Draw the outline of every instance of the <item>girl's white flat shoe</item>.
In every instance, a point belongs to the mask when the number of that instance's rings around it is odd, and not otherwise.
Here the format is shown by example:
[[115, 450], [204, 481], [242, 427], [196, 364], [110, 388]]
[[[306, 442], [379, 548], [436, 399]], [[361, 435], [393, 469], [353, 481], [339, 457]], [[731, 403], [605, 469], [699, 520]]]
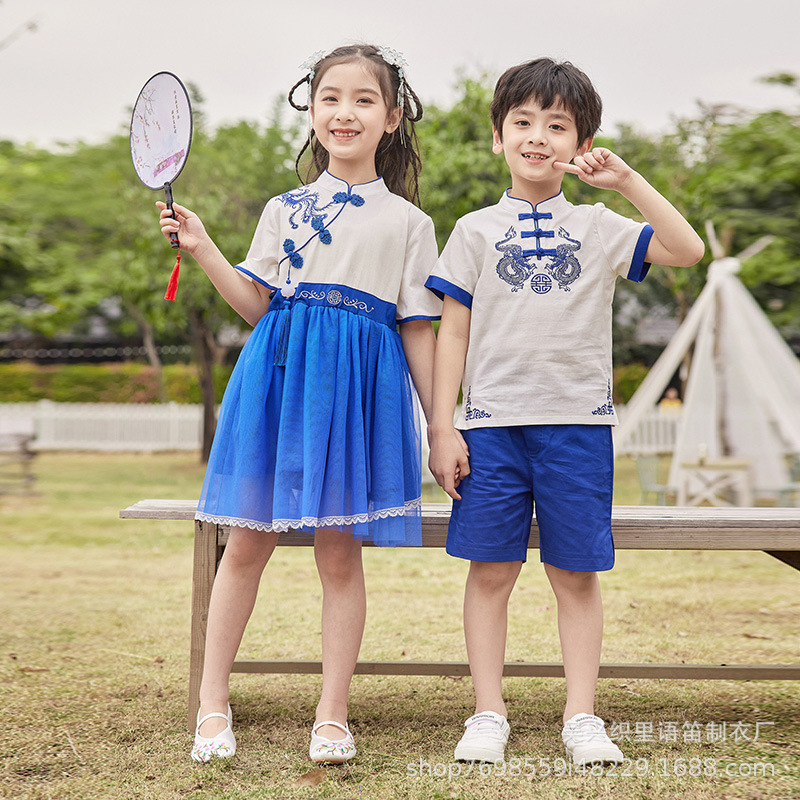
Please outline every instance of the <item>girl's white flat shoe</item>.
[[[212, 712], [200, 718], [199, 711], [193, 747], [191, 753], [192, 759], [198, 762], [207, 763], [213, 758], [228, 758], [234, 756], [236, 749], [236, 741], [232, 729], [232, 711], [228, 704], [227, 715], [220, 712]], [[206, 720], [217, 717], [224, 719], [229, 723], [223, 731], [210, 738], [204, 737], [199, 734], [199, 729]]]
[[[312, 729], [311, 741], [309, 751], [309, 758], [316, 763], [342, 763], [351, 759], [357, 754], [353, 736], [346, 723], [344, 725], [335, 721], [323, 721], [315, 723]], [[343, 731], [345, 735], [342, 739], [332, 740], [317, 734], [317, 729], [327, 725], [332, 725]]]

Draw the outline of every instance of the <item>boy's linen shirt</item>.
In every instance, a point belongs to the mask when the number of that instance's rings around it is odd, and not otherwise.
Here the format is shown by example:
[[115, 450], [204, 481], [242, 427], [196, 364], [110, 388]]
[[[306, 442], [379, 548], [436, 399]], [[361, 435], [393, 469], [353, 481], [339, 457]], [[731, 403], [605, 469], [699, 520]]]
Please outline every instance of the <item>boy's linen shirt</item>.
[[601, 205], [571, 205], [561, 193], [535, 206], [506, 192], [497, 205], [466, 214], [457, 223], [426, 285], [439, 296], [448, 295], [471, 308], [470, 337], [462, 385], [463, 404], [455, 426], [464, 428], [543, 424], [615, 424], [617, 420], [611, 397], [612, 378], [611, 335], [612, 303], [617, 276], [641, 282], [650, 266], [643, 260], [653, 231], [649, 225], [620, 216]]

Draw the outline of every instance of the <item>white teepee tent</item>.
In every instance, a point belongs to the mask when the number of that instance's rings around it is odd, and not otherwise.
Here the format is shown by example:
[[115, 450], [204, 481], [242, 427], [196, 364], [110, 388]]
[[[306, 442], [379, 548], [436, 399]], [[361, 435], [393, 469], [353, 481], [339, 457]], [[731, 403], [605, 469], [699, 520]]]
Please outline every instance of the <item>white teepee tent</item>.
[[676, 487], [683, 484], [682, 464], [702, 458], [730, 457], [749, 461], [750, 479], [756, 494], [775, 495], [788, 485], [787, 456], [800, 453], [800, 363], [737, 276], [742, 262], [769, 244], [769, 237], [760, 240], [736, 257], [723, 257], [710, 225], [709, 235], [716, 260], [710, 265], [707, 283], [683, 323], [629, 403], [614, 439], [617, 453], [629, 452], [631, 440], [645, 414], [655, 406], [693, 342], [695, 346], [685, 392], [682, 416], [673, 455], [669, 484]]

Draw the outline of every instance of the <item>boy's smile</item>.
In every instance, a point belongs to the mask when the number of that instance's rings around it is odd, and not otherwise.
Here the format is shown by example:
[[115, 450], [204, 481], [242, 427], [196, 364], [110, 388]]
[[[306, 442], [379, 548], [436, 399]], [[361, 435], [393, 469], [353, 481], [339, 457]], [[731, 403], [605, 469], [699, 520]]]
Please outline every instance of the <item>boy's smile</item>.
[[553, 196], [559, 192], [564, 172], [553, 165], [557, 162], [568, 163], [578, 154], [586, 152], [592, 144], [589, 138], [579, 146], [576, 122], [571, 114], [561, 105], [555, 105], [543, 110], [534, 99], [530, 98], [522, 106], [511, 109], [504, 119], [501, 133], [493, 128], [493, 152], [504, 154], [512, 176], [512, 195], [535, 203]]

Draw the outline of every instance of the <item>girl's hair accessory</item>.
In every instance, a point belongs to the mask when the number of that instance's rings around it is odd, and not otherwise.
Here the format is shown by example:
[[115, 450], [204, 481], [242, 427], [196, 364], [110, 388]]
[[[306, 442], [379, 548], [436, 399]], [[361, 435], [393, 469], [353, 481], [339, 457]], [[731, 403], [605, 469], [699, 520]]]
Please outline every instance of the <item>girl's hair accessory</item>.
[[[307, 103], [308, 110], [310, 111], [312, 97], [311, 96], [311, 87], [315, 74], [317, 65], [328, 53], [320, 50], [310, 55], [300, 66], [300, 70], [308, 71], [307, 80], [308, 84]], [[312, 125], [310, 115], [309, 118], [309, 131]]]
[[[402, 53], [395, 49], [386, 47], [378, 47], [377, 53], [387, 65], [396, 68], [399, 80], [396, 105], [404, 112], [406, 92], [405, 69], [409, 66]], [[308, 73], [305, 79], [308, 84], [308, 105], [311, 106], [311, 88], [316, 72], [316, 67], [331, 52], [319, 50], [312, 54], [300, 65], [300, 69]]]
[[300, 66], [300, 70], [308, 71], [308, 75], [307, 79], [310, 87], [310, 85], [315, 75], [315, 69], [317, 65], [328, 53], [320, 50], [310, 55]]
[[377, 51], [378, 55], [389, 65], [395, 67], [397, 70], [399, 80], [397, 98], [397, 105], [403, 112], [405, 104], [405, 70], [408, 66], [403, 54], [395, 49], [386, 47], [380, 47]]

